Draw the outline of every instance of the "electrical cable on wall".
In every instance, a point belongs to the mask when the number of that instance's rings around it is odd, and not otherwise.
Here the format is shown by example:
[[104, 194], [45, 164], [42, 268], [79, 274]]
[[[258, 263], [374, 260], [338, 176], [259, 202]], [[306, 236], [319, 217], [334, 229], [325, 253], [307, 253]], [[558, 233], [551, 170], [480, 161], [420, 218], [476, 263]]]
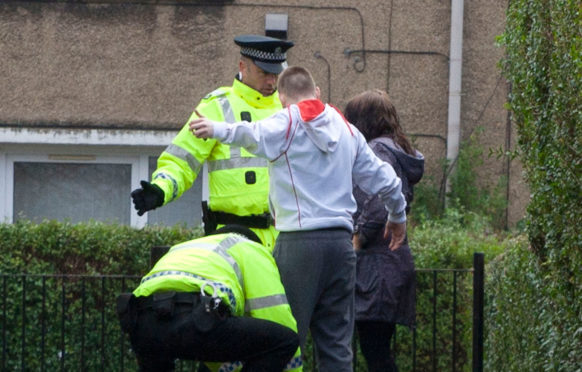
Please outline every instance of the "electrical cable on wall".
[[366, 56], [364, 55], [368, 53], [377, 54], [401, 54], [424, 55], [430, 55], [441, 56], [447, 59], [447, 63], [449, 60], [449, 56], [445, 54], [435, 51], [417, 51], [395, 50], [368, 49], [353, 50], [349, 48], [344, 49], [344, 53], [349, 59], [355, 54], [353, 67], [356, 71], [360, 73], [365, 70], [365, 61], [362, 67], [358, 67], [357, 64], [362, 61], [366, 59], [360, 60], [359, 55]]
[[331, 99], [331, 67], [329, 63], [325, 57], [323, 57], [319, 51], [314, 52], [314, 57], [321, 59], [326, 63], [327, 67], [327, 76], [328, 86], [327, 93], [328, 91], [327, 98], [327, 102], [329, 103]]

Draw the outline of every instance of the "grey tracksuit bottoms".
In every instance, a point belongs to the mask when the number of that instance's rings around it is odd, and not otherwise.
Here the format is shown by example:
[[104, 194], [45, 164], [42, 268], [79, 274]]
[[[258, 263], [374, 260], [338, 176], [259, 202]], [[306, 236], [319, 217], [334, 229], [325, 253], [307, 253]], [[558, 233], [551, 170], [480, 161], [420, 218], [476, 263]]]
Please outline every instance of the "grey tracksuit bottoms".
[[316, 349], [316, 359], [320, 372], [352, 372], [352, 357], [351, 343], [354, 326], [354, 293], [356, 262], [356, 256], [352, 246], [351, 233], [347, 230], [338, 228], [291, 232], [281, 232], [277, 239], [273, 254], [276, 261], [291, 309], [296, 319], [302, 352], [304, 355], [306, 338], [309, 330]]

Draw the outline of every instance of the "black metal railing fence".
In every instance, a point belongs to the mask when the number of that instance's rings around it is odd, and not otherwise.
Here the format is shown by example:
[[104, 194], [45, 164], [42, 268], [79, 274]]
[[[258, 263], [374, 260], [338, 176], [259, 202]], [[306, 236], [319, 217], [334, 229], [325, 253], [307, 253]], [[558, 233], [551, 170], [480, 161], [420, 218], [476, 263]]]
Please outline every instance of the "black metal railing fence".
[[[70, 275], [0, 274], [0, 371], [137, 371], [137, 366], [127, 338], [121, 333], [115, 311], [116, 298], [118, 294], [133, 289], [138, 285], [140, 277], [119, 275]], [[474, 267], [467, 269], [417, 269], [417, 324], [412, 330], [400, 326], [394, 338], [394, 348], [401, 371], [466, 371], [483, 372], [483, 254], [477, 253], [474, 257]], [[354, 337], [354, 371], [366, 371], [365, 363], [358, 350], [356, 337]], [[176, 367], [178, 371], [196, 371], [196, 363], [181, 360]], [[309, 354], [305, 364], [305, 371], [316, 371], [315, 363]]]

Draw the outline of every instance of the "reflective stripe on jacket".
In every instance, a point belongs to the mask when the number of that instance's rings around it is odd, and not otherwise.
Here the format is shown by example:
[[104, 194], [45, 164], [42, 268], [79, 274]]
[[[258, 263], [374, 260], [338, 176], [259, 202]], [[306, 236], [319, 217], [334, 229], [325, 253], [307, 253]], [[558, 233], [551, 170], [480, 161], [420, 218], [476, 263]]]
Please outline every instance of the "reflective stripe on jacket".
[[[258, 158], [243, 149], [228, 146], [211, 139], [205, 140], [196, 138], [189, 130], [189, 122], [198, 116], [194, 112], [185, 125], [172, 142], [159, 157], [156, 171], [152, 174], [152, 182], [162, 188], [165, 194], [164, 205], [181, 196], [184, 191], [190, 188], [200, 171], [204, 162], [208, 163], [209, 179], [209, 207], [214, 211], [221, 211], [243, 216], [269, 212], [268, 203], [269, 182], [268, 178], [267, 163], [264, 159]], [[268, 117], [281, 109], [281, 104], [277, 93], [265, 98], [257, 91], [235, 79], [231, 87], [221, 87], [203, 98], [197, 108], [198, 112], [211, 120], [233, 122], [244, 120], [243, 112], [248, 112], [252, 121]]]

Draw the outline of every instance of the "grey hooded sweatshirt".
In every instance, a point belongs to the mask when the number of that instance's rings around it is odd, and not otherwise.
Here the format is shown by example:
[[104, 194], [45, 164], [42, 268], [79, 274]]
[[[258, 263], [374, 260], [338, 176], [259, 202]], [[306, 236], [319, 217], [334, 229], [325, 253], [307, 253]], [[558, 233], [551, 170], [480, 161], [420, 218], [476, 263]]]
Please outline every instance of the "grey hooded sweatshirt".
[[337, 109], [314, 99], [293, 104], [266, 119], [255, 122], [214, 123], [214, 138], [224, 143], [243, 147], [250, 152], [269, 161], [270, 188], [269, 201], [277, 230], [284, 231], [312, 230], [327, 228], [345, 228], [351, 232], [353, 228], [352, 214], [356, 211], [356, 203], [352, 193], [355, 184], [368, 193], [379, 195], [383, 207], [388, 211], [386, 219], [400, 224], [406, 221], [405, 209], [406, 203], [401, 191], [401, 183], [392, 167], [375, 156], [362, 135], [354, 126], [348, 123]]

